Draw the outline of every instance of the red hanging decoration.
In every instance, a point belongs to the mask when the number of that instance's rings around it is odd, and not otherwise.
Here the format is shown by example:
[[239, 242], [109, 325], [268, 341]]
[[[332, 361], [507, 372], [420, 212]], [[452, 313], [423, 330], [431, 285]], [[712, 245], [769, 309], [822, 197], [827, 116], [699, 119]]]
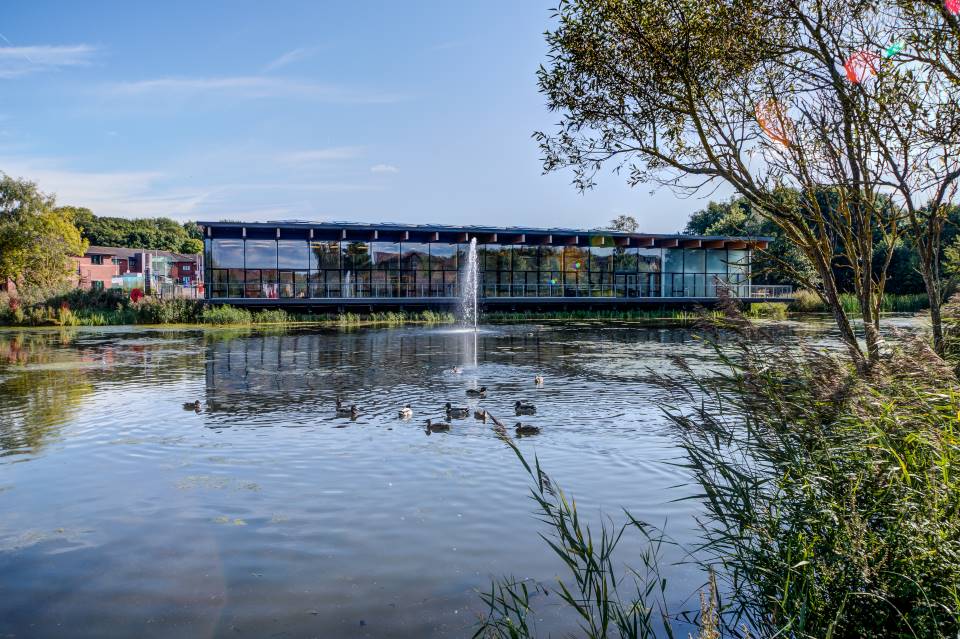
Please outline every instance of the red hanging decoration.
[[945, 7], [947, 11], [953, 15], [957, 15], [960, 11], [960, 0], [945, 0]]
[[858, 84], [873, 76], [877, 73], [879, 65], [879, 56], [874, 53], [861, 51], [851, 55], [844, 66], [848, 80], [854, 84]]
[[792, 123], [787, 114], [786, 109], [778, 102], [772, 99], [765, 102], [757, 104], [755, 108], [755, 116], [763, 132], [773, 140], [785, 146], [789, 146], [789, 133]]

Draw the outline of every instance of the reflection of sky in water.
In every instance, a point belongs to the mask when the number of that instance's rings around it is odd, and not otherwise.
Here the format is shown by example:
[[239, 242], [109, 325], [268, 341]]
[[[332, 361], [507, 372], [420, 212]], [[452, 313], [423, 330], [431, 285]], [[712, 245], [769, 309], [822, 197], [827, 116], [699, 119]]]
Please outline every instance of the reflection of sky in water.
[[[648, 383], [650, 370], [667, 371], [670, 356], [685, 355], [693, 366], [707, 370], [715, 361], [713, 353], [692, 331], [584, 324], [563, 327], [528, 325], [489, 327], [478, 334], [420, 328], [272, 333], [237, 331], [90, 329], [67, 331], [0, 331], [0, 593], [0, 634], [95, 636], [191, 636], [470, 636], [480, 603], [477, 593], [495, 575], [510, 574], [552, 581], [560, 567], [539, 539], [522, 467], [486, 425], [472, 418], [454, 421], [452, 432], [425, 436], [423, 419], [443, 419], [443, 403], [487, 409], [511, 426], [516, 399], [535, 402], [538, 413], [521, 421], [542, 427], [541, 435], [520, 440], [594, 522], [601, 510], [619, 521], [622, 507], [687, 541], [693, 514], [678, 469], [669, 463], [678, 455], [661, 412], [665, 393]], [[832, 344], [828, 324], [777, 324], [781, 340], [798, 333]], [[572, 627], [552, 602], [544, 602], [539, 630], [557, 634]], [[671, 568], [679, 599], [701, 582], [688, 566]], [[364, 411], [356, 421], [334, 416], [337, 395]], [[487, 399], [468, 398], [464, 390], [484, 385], [490, 390]], [[409, 402], [416, 413], [409, 423], [397, 418], [397, 409]], [[637, 539], [629, 538], [620, 557], [636, 556]], [[205, 406], [199, 415], [182, 407], [196, 398]], [[547, 378], [543, 388], [533, 385], [538, 372]]]

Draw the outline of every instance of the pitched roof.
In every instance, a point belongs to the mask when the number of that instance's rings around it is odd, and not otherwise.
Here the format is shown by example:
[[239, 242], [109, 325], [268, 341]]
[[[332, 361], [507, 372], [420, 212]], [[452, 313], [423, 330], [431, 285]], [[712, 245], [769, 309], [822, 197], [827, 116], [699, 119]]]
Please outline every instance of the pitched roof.
[[184, 262], [196, 262], [196, 256], [181, 254], [163, 250], [117, 247], [109, 247], [90, 245], [85, 252], [85, 256], [94, 255], [103, 255], [121, 258], [129, 258], [137, 255], [141, 253], [148, 253], [155, 256], [168, 257], [171, 261]]

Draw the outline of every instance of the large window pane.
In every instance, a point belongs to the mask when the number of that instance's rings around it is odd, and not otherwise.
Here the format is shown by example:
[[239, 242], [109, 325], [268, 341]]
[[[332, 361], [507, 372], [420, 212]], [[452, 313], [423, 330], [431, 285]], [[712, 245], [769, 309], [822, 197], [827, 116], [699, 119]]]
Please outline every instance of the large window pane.
[[640, 248], [638, 251], [638, 270], [641, 272], [659, 272], [664, 269], [661, 268], [662, 256], [662, 249], [656, 248]]
[[558, 272], [563, 270], [562, 264], [563, 256], [563, 247], [553, 246], [541, 246], [540, 271]]
[[400, 267], [401, 244], [397, 243], [376, 242], [372, 244], [372, 267], [378, 270], [386, 270], [397, 271]]
[[415, 272], [420, 271], [426, 273], [429, 268], [429, 245], [425, 243], [404, 242], [401, 246], [402, 251], [401, 255], [400, 266], [401, 270], [409, 272]]
[[613, 257], [614, 263], [614, 271], [624, 273], [633, 273], [637, 271], [638, 255], [638, 248], [617, 247], [614, 251]]
[[684, 273], [705, 273], [705, 251], [702, 249], [686, 249], [684, 257]]
[[513, 246], [513, 271], [534, 271], [538, 270], [538, 262], [537, 247], [525, 246]]
[[590, 249], [590, 267], [591, 272], [595, 271], [608, 273], [613, 271], [614, 261], [613, 257], [614, 253], [614, 247], [599, 247], [595, 246]]
[[310, 270], [337, 269], [341, 269], [340, 251], [340, 241], [332, 241], [322, 242], [316, 241], [311, 243], [311, 261]]
[[363, 269], [369, 269], [371, 265], [370, 245], [367, 242], [353, 242], [346, 243], [342, 246], [343, 258], [343, 270], [348, 271], [357, 271]]
[[675, 249], [664, 249], [664, 271], [670, 273], [683, 273], [683, 261], [684, 253], [683, 249], [673, 248]]
[[246, 268], [269, 268], [276, 269], [277, 265], [277, 240], [246, 240], [245, 245]]
[[430, 248], [430, 261], [432, 270], [448, 270], [455, 271], [458, 267], [457, 260], [458, 244], [431, 243]]
[[243, 268], [244, 264], [243, 245], [243, 240], [237, 239], [215, 239], [210, 243], [212, 244], [211, 255], [211, 268]]
[[749, 253], [745, 250], [728, 250], [728, 273], [735, 274], [745, 275], [749, 273]]
[[722, 249], [708, 249], [706, 252], [706, 272], [711, 273], [721, 273], [725, 274], [727, 271], [727, 259], [726, 250]]
[[278, 240], [278, 255], [279, 267], [282, 269], [305, 270], [309, 267], [309, 245], [307, 241], [303, 240]]
[[564, 267], [567, 272], [575, 272], [582, 271], [586, 272], [588, 268], [588, 250], [573, 246], [564, 247]]

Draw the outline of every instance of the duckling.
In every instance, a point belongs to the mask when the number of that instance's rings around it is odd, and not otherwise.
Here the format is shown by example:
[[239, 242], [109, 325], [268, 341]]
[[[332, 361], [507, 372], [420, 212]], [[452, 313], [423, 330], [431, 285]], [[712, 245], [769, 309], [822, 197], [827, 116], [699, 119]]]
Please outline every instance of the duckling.
[[486, 394], [486, 386], [482, 386], [478, 389], [467, 389], [465, 394], [469, 397], [479, 397], [483, 398]]
[[193, 402], [183, 403], [183, 410], [192, 410], [198, 413], [201, 412], [201, 401], [197, 400]]
[[447, 402], [445, 406], [448, 419], [453, 418], [466, 418], [469, 414], [469, 407], [453, 407], [450, 402]]
[[474, 412], [474, 419], [481, 420], [485, 423], [487, 420], [487, 413], [485, 409], [479, 409]]
[[519, 422], [515, 426], [515, 431], [518, 436], [526, 436], [539, 434], [541, 429], [538, 427], [531, 425], [525, 425]]
[[341, 405], [336, 408], [336, 413], [337, 417], [348, 417], [352, 419], [356, 419], [359, 416], [360, 412], [356, 405], [352, 405], [348, 408], [346, 408]]
[[540, 386], [544, 385], [544, 378], [542, 375], [538, 374], [537, 376], [536, 374], [534, 381], [535, 381], [535, 385]]
[[413, 415], [413, 411], [409, 403], [407, 405], [399, 410], [399, 418], [404, 419], [410, 419]]
[[534, 404], [530, 403], [525, 403], [518, 400], [515, 404], [515, 411], [516, 415], [532, 415], [536, 414], [536, 408]]
[[426, 419], [426, 430], [428, 433], [433, 432], [437, 432], [448, 431], [451, 429], [451, 425], [448, 423], [439, 422], [435, 423], [430, 419]]

